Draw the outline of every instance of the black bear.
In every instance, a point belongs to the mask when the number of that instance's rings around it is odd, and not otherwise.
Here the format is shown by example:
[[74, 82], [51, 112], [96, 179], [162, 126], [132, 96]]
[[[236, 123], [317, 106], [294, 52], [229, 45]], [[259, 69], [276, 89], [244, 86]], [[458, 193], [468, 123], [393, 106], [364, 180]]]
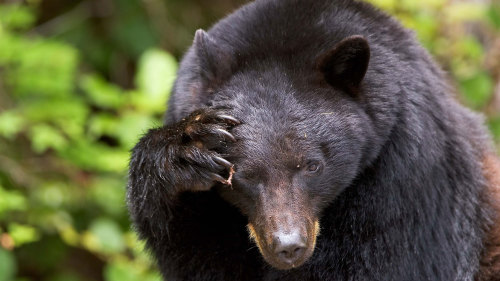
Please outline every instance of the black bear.
[[197, 30], [193, 44], [183, 59], [168, 107], [165, 126], [148, 131], [133, 149], [128, 183], [128, 206], [136, 229], [156, 258], [164, 280], [500, 280], [500, 165], [482, 118], [457, 103], [443, 73], [410, 33], [390, 17], [368, 4], [352, 0], [258, 0], [244, 6], [215, 25], [208, 31]]

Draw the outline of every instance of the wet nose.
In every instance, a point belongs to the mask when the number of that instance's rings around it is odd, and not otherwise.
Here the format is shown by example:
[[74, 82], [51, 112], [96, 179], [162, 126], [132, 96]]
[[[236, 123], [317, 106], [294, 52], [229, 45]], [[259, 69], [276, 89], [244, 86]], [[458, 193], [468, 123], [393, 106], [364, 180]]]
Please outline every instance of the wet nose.
[[304, 237], [300, 235], [299, 231], [295, 231], [290, 233], [279, 233], [275, 235], [275, 253], [278, 259], [282, 262], [288, 264], [293, 264], [302, 258], [305, 252], [306, 246]]

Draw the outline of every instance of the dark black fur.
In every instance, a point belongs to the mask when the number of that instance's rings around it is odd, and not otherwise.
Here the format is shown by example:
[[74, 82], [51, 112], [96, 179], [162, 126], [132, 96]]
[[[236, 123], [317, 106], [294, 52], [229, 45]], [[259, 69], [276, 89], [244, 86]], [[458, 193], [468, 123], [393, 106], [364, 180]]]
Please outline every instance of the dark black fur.
[[[456, 102], [443, 74], [416, 41], [414, 36], [391, 18], [367, 4], [348, 0], [259, 0], [243, 7], [218, 23], [208, 31], [209, 38], [198, 32], [193, 46], [182, 61], [174, 91], [169, 103], [166, 126], [148, 132], [134, 148], [130, 166], [128, 199], [131, 215], [138, 232], [155, 255], [165, 280], [472, 280], [478, 271], [484, 233], [488, 220], [488, 211], [482, 202], [485, 185], [481, 169], [482, 148], [490, 146], [480, 118]], [[289, 270], [277, 270], [267, 264], [249, 237], [245, 225], [255, 217], [262, 194], [276, 182], [288, 182], [292, 178], [301, 182], [299, 189], [311, 199], [311, 212], [319, 216], [321, 228], [313, 255], [303, 266]], [[370, 51], [368, 68], [364, 79], [355, 68], [350, 77], [330, 78], [324, 73], [328, 66], [320, 62], [338, 43], [354, 34], [366, 38]], [[320, 176], [309, 177], [293, 167], [307, 164], [310, 158], [324, 163]], [[227, 163], [220, 156], [235, 165], [233, 186], [218, 184], [210, 190], [214, 182], [221, 181], [214, 173], [227, 177]], [[223, 133], [225, 129], [235, 136], [236, 142]], [[196, 149], [196, 142], [206, 145]], [[236, 117], [240, 124], [225, 115]]]

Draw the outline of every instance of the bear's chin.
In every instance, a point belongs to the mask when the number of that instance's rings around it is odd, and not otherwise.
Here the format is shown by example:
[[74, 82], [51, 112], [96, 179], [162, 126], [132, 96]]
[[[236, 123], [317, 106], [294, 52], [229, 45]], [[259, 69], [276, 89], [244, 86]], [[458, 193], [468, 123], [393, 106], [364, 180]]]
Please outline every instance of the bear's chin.
[[265, 261], [274, 268], [280, 270], [288, 270], [300, 267], [301, 266], [308, 261], [314, 251], [314, 247], [309, 248], [306, 250], [310, 253], [308, 253], [301, 259], [293, 263], [287, 263], [281, 262], [279, 261], [277, 256], [273, 255], [267, 255], [263, 253], [264, 251], [258, 247], [261, 252]]

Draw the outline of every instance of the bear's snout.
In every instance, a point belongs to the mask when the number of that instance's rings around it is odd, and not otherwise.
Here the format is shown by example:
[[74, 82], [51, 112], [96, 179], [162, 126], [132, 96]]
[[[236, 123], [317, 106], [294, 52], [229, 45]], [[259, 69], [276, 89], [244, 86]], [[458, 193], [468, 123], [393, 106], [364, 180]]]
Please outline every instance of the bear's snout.
[[263, 185], [259, 188], [254, 210], [249, 217], [248, 229], [250, 236], [256, 243], [265, 261], [275, 268], [282, 270], [286, 270], [298, 267], [305, 263], [313, 254], [316, 242], [316, 238], [319, 232], [319, 223], [317, 214], [313, 212], [313, 203], [306, 191], [302, 186], [285, 181], [280, 179], [272, 179], [270, 184]]
[[[317, 219], [295, 218], [294, 227], [290, 227], [290, 224], [282, 225], [276, 217], [271, 216], [267, 216], [265, 220], [257, 220], [257, 223], [248, 223], [248, 229], [251, 237], [255, 242], [265, 260], [272, 266], [281, 270], [286, 270], [298, 267], [305, 263], [313, 254], [316, 242], [316, 238], [319, 232], [319, 224]], [[283, 213], [279, 218], [284, 219]], [[290, 218], [286, 221], [291, 222]]]
[[306, 251], [307, 247], [307, 242], [306, 238], [301, 234], [299, 229], [295, 229], [289, 233], [281, 232], [275, 233], [273, 241], [274, 249], [274, 253], [277, 259], [284, 264], [289, 264], [292, 266], [302, 259]]

